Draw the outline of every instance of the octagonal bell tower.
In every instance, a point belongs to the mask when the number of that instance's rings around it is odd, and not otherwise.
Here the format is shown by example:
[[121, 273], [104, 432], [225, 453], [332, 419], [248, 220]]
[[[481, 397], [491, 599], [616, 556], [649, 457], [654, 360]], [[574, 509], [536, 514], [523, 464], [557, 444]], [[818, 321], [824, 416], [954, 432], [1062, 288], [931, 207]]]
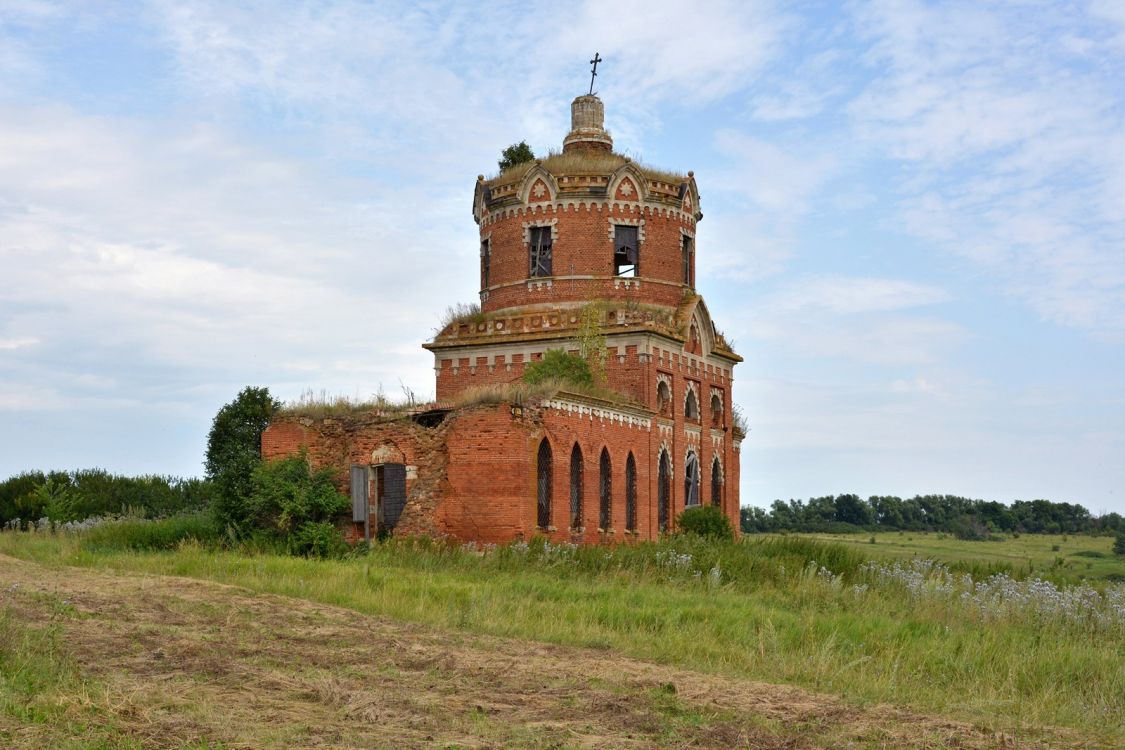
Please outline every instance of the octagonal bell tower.
[[[438, 399], [448, 399], [470, 386], [519, 380], [525, 366], [551, 348], [576, 349], [575, 338], [584, 308], [595, 303], [608, 346], [607, 385], [637, 405], [656, 411], [674, 409], [662, 403], [653, 369], [660, 359], [677, 356], [677, 364], [714, 374], [719, 409], [729, 416], [731, 371], [740, 359], [717, 331], [696, 288], [696, 226], [703, 216], [695, 176], [651, 168], [613, 151], [613, 138], [604, 126], [604, 104], [596, 94], [578, 96], [571, 104], [571, 127], [558, 153], [505, 170], [492, 178], [478, 177], [473, 196], [473, 216], [480, 229], [480, 313], [451, 322], [425, 347], [435, 354]], [[692, 360], [678, 361], [680, 351]]]

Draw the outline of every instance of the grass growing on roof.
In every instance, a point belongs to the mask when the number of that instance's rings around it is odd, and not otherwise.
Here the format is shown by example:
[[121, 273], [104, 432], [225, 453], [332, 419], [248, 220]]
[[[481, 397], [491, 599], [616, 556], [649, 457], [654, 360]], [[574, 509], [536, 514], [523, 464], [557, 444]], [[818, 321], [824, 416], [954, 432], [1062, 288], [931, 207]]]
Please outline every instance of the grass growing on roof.
[[573, 150], [568, 152], [552, 151], [546, 156], [537, 161], [523, 162], [488, 179], [488, 184], [493, 185], [504, 184], [519, 180], [533, 167], [539, 162], [550, 173], [558, 175], [607, 174], [630, 162], [636, 166], [647, 178], [677, 185], [686, 180], [686, 174], [665, 170], [649, 166], [638, 160], [616, 153], [600, 151]]

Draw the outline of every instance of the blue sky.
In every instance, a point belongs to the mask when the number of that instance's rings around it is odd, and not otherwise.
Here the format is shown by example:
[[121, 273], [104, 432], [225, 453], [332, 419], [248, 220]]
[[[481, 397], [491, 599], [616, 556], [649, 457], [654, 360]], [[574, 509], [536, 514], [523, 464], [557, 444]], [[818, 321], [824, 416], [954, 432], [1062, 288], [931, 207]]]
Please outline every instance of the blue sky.
[[0, 0], [0, 476], [32, 468], [102, 467], [125, 473], [199, 474], [209, 420], [243, 385], [265, 385], [284, 400], [310, 390], [355, 396], [433, 392], [432, 359], [421, 349], [448, 304], [476, 299], [477, 237], [469, 209], [476, 174], [493, 172], [501, 148], [525, 138], [537, 152], [559, 147], [569, 125], [569, 101], [588, 86], [588, 61], [596, 49], [604, 58], [597, 84], [618, 149], [655, 166], [694, 171], [702, 193], [698, 278], [713, 315], [744, 356], [734, 391], [753, 428], [742, 450], [743, 503], [830, 493], [952, 493], [1005, 501], [1042, 497], [1125, 511], [1125, 2], [764, 2], [414, 3], [57, 2]]

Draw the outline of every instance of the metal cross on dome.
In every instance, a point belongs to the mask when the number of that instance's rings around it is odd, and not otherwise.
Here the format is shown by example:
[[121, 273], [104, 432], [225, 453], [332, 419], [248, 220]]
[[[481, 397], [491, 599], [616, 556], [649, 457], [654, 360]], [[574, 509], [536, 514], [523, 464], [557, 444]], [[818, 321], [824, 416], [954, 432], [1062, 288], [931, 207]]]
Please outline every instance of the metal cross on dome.
[[590, 86], [589, 95], [593, 95], [594, 80], [597, 74], [596, 70], [598, 63], [602, 62], [603, 60], [596, 51], [594, 58], [590, 62], [592, 65], [592, 69], [591, 82]]

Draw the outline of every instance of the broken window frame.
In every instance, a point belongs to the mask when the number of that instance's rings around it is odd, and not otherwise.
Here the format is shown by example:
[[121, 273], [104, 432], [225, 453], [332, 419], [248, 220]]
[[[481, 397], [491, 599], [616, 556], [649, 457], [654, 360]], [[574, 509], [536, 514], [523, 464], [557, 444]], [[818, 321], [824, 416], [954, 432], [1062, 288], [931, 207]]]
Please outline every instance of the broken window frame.
[[552, 246], [553, 242], [551, 226], [534, 226], [529, 228], [529, 278], [552, 277]]
[[640, 227], [634, 225], [614, 224], [614, 253], [613, 258], [614, 276], [623, 277], [639, 277], [639, 257]]
[[685, 460], [685, 499], [684, 497], [685, 508], [694, 507], [701, 504], [700, 491], [700, 486], [701, 482], [699, 460], [697, 454], [693, 451], [689, 451]]
[[665, 380], [659, 380], [657, 387], [657, 411], [663, 416], [671, 417], [672, 394], [670, 385]]
[[721, 429], [725, 427], [723, 416], [724, 412], [721, 393], [717, 391], [713, 391], [711, 397], [711, 405], [710, 405], [712, 424], [713, 427]]

